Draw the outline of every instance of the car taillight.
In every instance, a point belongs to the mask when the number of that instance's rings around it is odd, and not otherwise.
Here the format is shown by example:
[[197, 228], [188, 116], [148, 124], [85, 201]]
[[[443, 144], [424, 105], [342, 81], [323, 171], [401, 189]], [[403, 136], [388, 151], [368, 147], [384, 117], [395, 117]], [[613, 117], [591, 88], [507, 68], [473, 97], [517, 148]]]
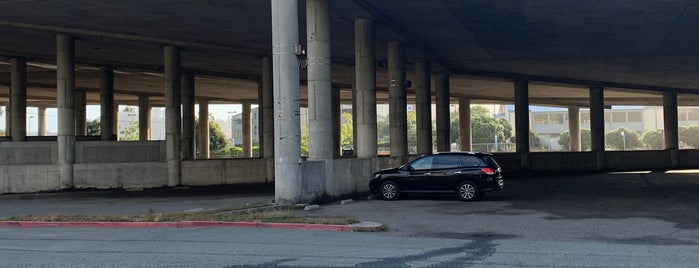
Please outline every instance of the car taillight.
[[491, 168], [481, 168], [481, 171], [488, 175], [492, 175], [495, 174], [495, 169]]

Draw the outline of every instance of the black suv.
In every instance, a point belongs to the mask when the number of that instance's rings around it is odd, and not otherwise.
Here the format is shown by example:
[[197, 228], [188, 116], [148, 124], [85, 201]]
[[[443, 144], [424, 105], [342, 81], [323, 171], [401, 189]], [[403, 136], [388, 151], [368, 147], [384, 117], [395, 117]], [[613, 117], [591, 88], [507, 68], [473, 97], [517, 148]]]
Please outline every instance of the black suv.
[[371, 193], [377, 194], [386, 200], [394, 200], [402, 193], [456, 193], [461, 200], [468, 201], [476, 200], [485, 192], [496, 190], [502, 190], [504, 185], [500, 167], [491, 154], [467, 152], [443, 152], [424, 155], [398, 168], [382, 170], [374, 173], [370, 182]]

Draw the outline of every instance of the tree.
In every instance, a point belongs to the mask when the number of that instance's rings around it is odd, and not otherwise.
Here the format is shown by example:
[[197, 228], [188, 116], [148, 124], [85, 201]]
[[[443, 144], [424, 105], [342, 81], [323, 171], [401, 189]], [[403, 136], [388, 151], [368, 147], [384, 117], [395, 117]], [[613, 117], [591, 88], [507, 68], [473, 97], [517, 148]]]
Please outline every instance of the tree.
[[341, 114], [341, 147], [344, 148], [352, 148], [353, 146], [353, 125], [352, 114], [345, 112]]
[[539, 149], [541, 146], [541, 140], [538, 134], [535, 130], [530, 130], [529, 133], [529, 147]]
[[87, 135], [90, 136], [95, 136], [100, 135], [101, 130], [100, 127], [100, 119], [98, 118], [96, 119], [87, 121]]
[[679, 134], [680, 142], [691, 148], [699, 148], [699, 126], [694, 125], [696, 126], [683, 126], [679, 128]]
[[[209, 149], [212, 151], [219, 152], [224, 150], [228, 145], [228, 141], [227, 141], [220, 125], [215, 119], [213, 115], [209, 114]], [[196, 151], [200, 151], [199, 148], [199, 122], [198, 118], [195, 118], [195, 126], [194, 126]]]
[[[589, 151], [591, 148], [591, 134], [590, 129], [585, 128], [581, 128], [580, 130], [580, 134], [581, 150], [584, 151]], [[562, 132], [559, 138], [558, 143], [563, 149], [564, 150], [570, 150], [570, 135], [569, 131]]]
[[134, 121], [132, 121], [128, 123], [124, 129], [120, 131], [120, 140], [127, 141], [135, 141], [139, 139], [139, 127], [138, 122]]
[[645, 148], [653, 150], [660, 150], [664, 149], [663, 146], [663, 131], [659, 129], [654, 129], [656, 130], [650, 130], [645, 132], [642, 136], [642, 141], [645, 147]]
[[[606, 143], [606, 147], [615, 150], [621, 150], [638, 149], [643, 147], [640, 138], [641, 136], [638, 132], [621, 127], [615, 130], [607, 132], [605, 136]], [[622, 138], [622, 133], [624, 134], [624, 138]]]
[[308, 142], [309, 136], [309, 131], [307, 127], [305, 126], [303, 126], [301, 130], [302, 132], [301, 140], [300, 143], [301, 155], [306, 156], [310, 155], [309, 154], [309, 146]]

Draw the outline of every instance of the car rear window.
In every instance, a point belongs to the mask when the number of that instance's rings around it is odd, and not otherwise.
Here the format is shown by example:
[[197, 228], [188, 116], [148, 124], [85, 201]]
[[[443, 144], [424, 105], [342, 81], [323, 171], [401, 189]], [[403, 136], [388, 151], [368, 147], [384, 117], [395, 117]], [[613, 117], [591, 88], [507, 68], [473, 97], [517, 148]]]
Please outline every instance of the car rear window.
[[499, 164], [496, 162], [492, 156], [485, 155], [484, 157], [483, 155], [483, 160], [484, 158], [486, 162], [487, 160], [488, 165], [492, 167], [499, 168], [500, 168]]
[[476, 167], [487, 166], [487, 164], [484, 160], [474, 156], [466, 155], [462, 155], [461, 154], [460, 159], [462, 166], [467, 167]]

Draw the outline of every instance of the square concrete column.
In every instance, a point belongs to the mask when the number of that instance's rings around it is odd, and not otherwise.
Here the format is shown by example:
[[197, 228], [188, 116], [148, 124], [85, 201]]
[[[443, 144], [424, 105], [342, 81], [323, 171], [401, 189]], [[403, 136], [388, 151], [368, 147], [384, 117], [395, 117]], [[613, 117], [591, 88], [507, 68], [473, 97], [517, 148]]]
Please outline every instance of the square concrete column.
[[568, 109], [569, 127], [569, 131], [570, 151], [577, 152], [581, 151], [581, 146], [580, 123], [580, 115], [578, 107], [569, 107]]
[[597, 169], [602, 171], [605, 167], [606, 158], [605, 151], [605, 138], [604, 115], [604, 93], [602, 87], [590, 87], [589, 91], [590, 99], [590, 115], [591, 137], [591, 150], [595, 152], [597, 163]]
[[60, 34], [57, 37], [57, 96], [58, 128], [57, 139], [60, 188], [71, 188], [73, 185], [73, 165], [75, 161], [75, 132], [76, 128], [75, 113], [75, 69], [74, 46], [74, 40], [70, 35]]
[[377, 120], [376, 97], [376, 65], [374, 44], [373, 27], [374, 22], [371, 19], [361, 18], [355, 20], [355, 44], [356, 106], [357, 110], [356, 123], [357, 130], [356, 141], [357, 143], [356, 154], [358, 158], [372, 158], [377, 156]]
[[196, 146], [194, 142], [195, 130], [194, 131], [195, 121], [195, 83], [194, 76], [190, 74], [181, 74], [181, 86], [182, 116], [182, 159], [191, 160], [195, 159]]
[[83, 136], [87, 135], [86, 118], [86, 92], [81, 90], [75, 92], [75, 116], [76, 124], [75, 122], [76, 130], [76, 135], [80, 135]]
[[119, 140], [119, 135], [120, 131], [119, 126], [120, 128], [119, 119], [119, 105], [115, 100], [114, 104], [113, 115], [113, 130], [114, 140]]
[[417, 154], [420, 155], [432, 153], [433, 149], [432, 134], [431, 93], [431, 79], [430, 62], [423, 59], [418, 59], [415, 63], [415, 84], [416, 111], [417, 145]]
[[243, 140], [242, 145], [243, 153], [243, 157], [247, 158], [251, 158], [253, 154], [252, 131], [252, 112], [250, 103], [242, 103], [242, 128]]
[[38, 107], [38, 115], [37, 130], [38, 128], [37, 135], [40, 136], [46, 136], [46, 107]]
[[100, 128], [101, 140], [105, 141], [112, 140], [116, 140], [115, 133], [115, 127], [117, 132], [119, 130], [115, 126], [115, 119], [118, 112], [114, 103], [114, 70], [110, 67], [104, 66], [100, 68]]
[[408, 155], [407, 126], [407, 99], [405, 87], [406, 74], [405, 67], [405, 54], [402, 42], [392, 41], [388, 43], [388, 77], [389, 83], [388, 87], [389, 93], [389, 116], [390, 144], [390, 153], [391, 157], [405, 157]]
[[333, 153], [332, 96], [331, 73], [330, 28], [330, 18], [328, 0], [306, 0], [307, 36], [307, 44], [308, 108], [308, 123], [309, 137], [308, 141], [309, 157], [310, 160], [327, 160], [333, 158]]
[[333, 157], [340, 157], [342, 148], [341, 143], [342, 116], [341, 105], [341, 93], [339, 88], [334, 88], [332, 91], [332, 115], [333, 137]]
[[266, 181], [273, 181], [275, 173], [274, 146], [275, 146], [274, 133], [274, 95], [273, 80], [272, 57], [263, 57], [261, 60], [262, 63], [261, 78], [259, 87], [260, 105], [258, 109], [259, 114], [260, 148], [259, 147], [260, 156], [266, 159], [266, 164], [267, 170]]
[[299, 42], [298, 2], [285, 0], [271, 0], [272, 34], [274, 106], [274, 148], [275, 170], [275, 199], [277, 203], [295, 203], [309, 200], [315, 197], [307, 196], [304, 179], [301, 172], [300, 139], [301, 135], [300, 120], [300, 74], [299, 59], [296, 52]]
[[139, 141], [145, 141], [150, 140], [151, 134], [150, 124], [151, 118], [151, 107], [149, 101], [149, 97], [144, 95], [140, 95], [142, 96], [138, 96], [139, 110]]
[[210, 152], [209, 119], [209, 113], [208, 108], [209, 102], [206, 100], [199, 100], [199, 153], [199, 159], [210, 159]]
[[678, 119], [678, 110], [677, 93], [669, 93], [663, 93], [663, 106], [665, 150], [669, 151], [670, 157], [670, 163], [671, 167], [675, 167], [679, 166], [679, 142]]
[[529, 170], [529, 154], [530, 150], [529, 133], [530, 133], [529, 116], [528, 81], [514, 81], [515, 113], [516, 144], [516, 150], [520, 158], [521, 162], [520, 166], [522, 170]]
[[445, 73], [435, 74], [435, 92], [436, 96], [435, 100], [436, 108], [436, 136], [437, 152], [446, 152], [450, 151], [450, 114], [449, 110], [450, 106], [449, 91], [449, 75]]
[[11, 113], [10, 111], [11, 119], [11, 135], [13, 141], [25, 141], [27, 134], [27, 115], [26, 117], [27, 101], [26, 64], [26, 60], [22, 58], [13, 58], [11, 61], [11, 74], [10, 101]]
[[459, 127], [460, 134], [459, 138], [461, 151], [472, 151], [472, 137], [471, 120], [470, 103], [470, 99], [464, 98], [459, 98]]
[[168, 164], [168, 186], [176, 186], [181, 184], [181, 114], [181, 91], [180, 78], [181, 74], [180, 53], [179, 48], [172, 46], [164, 46], [164, 79], [166, 118], [166, 156]]

